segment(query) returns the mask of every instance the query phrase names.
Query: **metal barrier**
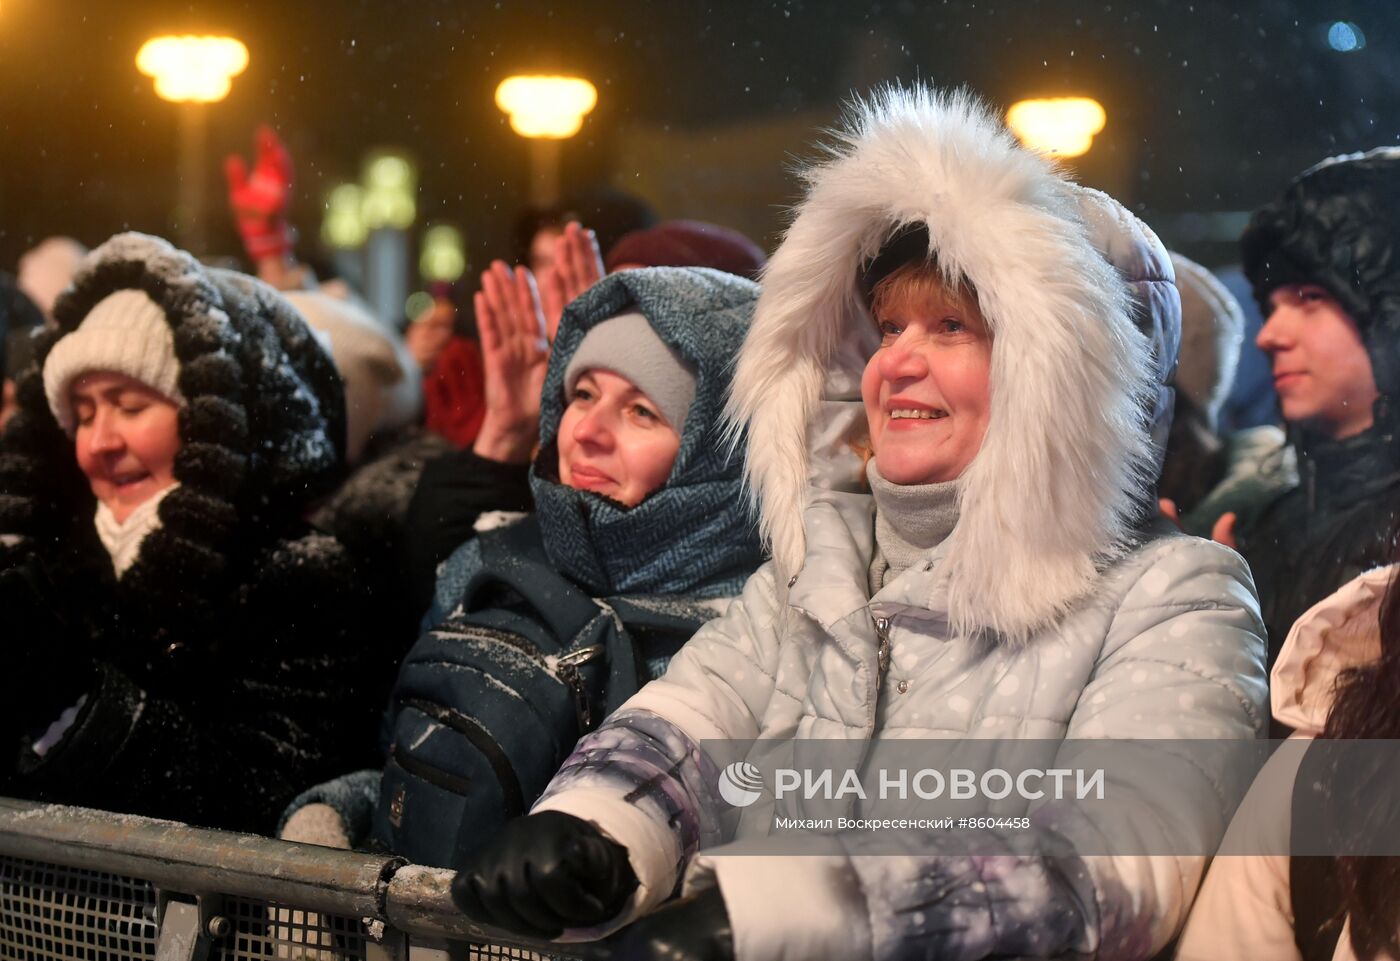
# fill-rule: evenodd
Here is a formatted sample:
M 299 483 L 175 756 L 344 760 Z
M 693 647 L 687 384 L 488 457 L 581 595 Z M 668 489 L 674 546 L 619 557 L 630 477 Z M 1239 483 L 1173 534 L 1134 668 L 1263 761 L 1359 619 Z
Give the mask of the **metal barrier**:
M 158 961 L 534 961 L 601 958 L 598 948 L 529 942 L 470 923 L 455 910 L 448 893 L 453 872 L 409 864 L 400 858 L 352 852 L 206 829 L 130 815 L 0 798 L 0 960 L 15 961 L 150 959 Z

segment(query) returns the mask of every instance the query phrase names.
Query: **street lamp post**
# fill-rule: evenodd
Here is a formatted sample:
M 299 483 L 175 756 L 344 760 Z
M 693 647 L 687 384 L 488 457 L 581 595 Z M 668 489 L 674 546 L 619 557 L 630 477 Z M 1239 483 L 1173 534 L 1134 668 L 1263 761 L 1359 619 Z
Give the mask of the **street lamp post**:
M 512 129 L 531 142 L 531 201 L 540 206 L 558 201 L 560 193 L 560 142 L 577 134 L 584 118 L 597 104 L 597 90 L 591 83 L 580 78 L 559 76 L 514 76 L 503 81 L 496 90 L 495 99 L 499 108 L 508 115 Z
M 367 231 L 366 271 L 366 293 L 378 317 L 387 325 L 397 326 L 403 312 L 409 275 L 408 230 L 416 216 L 417 173 L 407 157 L 395 151 L 379 150 L 367 156 L 364 168 L 361 214 Z
M 246 46 L 234 38 L 207 36 L 162 36 L 147 41 L 136 55 L 136 66 L 141 73 L 154 78 L 155 93 L 163 99 L 178 104 L 179 143 L 177 208 L 175 220 L 176 236 L 184 248 L 200 254 L 205 250 L 207 122 L 204 104 L 222 101 L 230 91 L 232 78 L 245 70 L 249 60 Z

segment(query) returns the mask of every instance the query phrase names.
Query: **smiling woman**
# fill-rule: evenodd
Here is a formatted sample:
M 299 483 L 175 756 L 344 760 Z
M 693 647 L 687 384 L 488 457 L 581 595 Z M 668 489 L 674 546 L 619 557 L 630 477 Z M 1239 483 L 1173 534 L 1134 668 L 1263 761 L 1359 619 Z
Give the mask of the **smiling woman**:
M 76 460 L 98 503 L 95 529 L 112 558 L 114 573 L 120 579 L 136 559 L 142 540 L 157 525 L 156 506 L 175 484 L 174 461 L 181 445 L 177 416 L 184 403 L 176 384 L 179 368 L 172 335 L 162 309 L 144 292 L 130 289 L 113 292 L 93 307 L 77 330 L 57 344 L 44 365 L 44 390 L 57 422 L 74 439 Z
M 680 438 L 649 397 L 626 378 L 606 369 L 585 371 L 577 380 L 560 426 L 560 481 L 573 489 L 594 491 L 631 508 L 664 482 L 679 448 Z
M 666 480 L 680 446 L 680 435 L 695 394 L 695 369 L 659 338 L 644 314 L 632 312 L 607 320 L 590 330 L 571 359 L 565 373 L 567 403 L 558 429 L 559 480 L 573 489 L 591 491 L 633 508 Z
M 980 450 L 991 412 L 990 375 L 992 336 L 973 296 L 944 284 L 935 264 L 916 261 L 904 265 L 874 285 L 871 309 L 882 343 L 866 365 L 861 384 L 876 467 L 885 480 L 902 485 L 948 482 L 960 476 Z
M 92 252 L 54 307 L 54 324 L 36 339 L 33 360 L 18 378 L 19 408 L 0 440 L 0 610 L 5 611 L 6 669 L 0 676 L 0 774 L 11 794 L 234 829 L 270 831 L 284 802 L 308 784 L 370 755 L 384 672 L 369 638 L 349 558 L 339 541 L 311 530 L 301 518 L 309 502 L 338 481 L 345 449 L 344 392 L 330 357 L 286 299 L 252 278 L 206 267 L 157 238 L 125 233 Z
M 850 127 L 806 178 L 809 190 L 764 275 L 762 294 L 736 364 L 728 412 L 748 432 L 746 473 L 774 554 L 723 617 L 707 622 L 656 678 L 575 747 L 532 811 L 463 863 L 452 890 L 472 918 L 543 936 L 598 937 L 637 919 L 617 956 L 734 958 L 1057 957 L 1073 954 L 1125 961 L 1155 955 L 1174 937 L 1221 822 L 1219 768 L 1184 763 L 1170 772 L 1181 793 L 1170 800 L 1128 777 L 1102 809 L 1030 805 L 1030 834 L 902 832 L 896 850 L 883 837 L 747 837 L 715 788 L 722 768 L 800 738 L 797 758 L 819 757 L 812 740 L 944 739 L 1251 738 L 1260 730 L 1265 693 L 1258 609 L 1243 562 L 1225 548 L 1152 523 L 1151 481 L 1159 465 L 1152 435 L 1171 405 L 1165 381 L 1175 362 L 1180 309 L 1168 255 L 1152 232 L 1108 196 L 1079 187 L 1012 141 L 995 118 L 965 95 L 890 88 L 851 106 Z M 1165 858 L 1061 856 L 1149 822 L 1199 847 Z M 597 852 L 586 870 L 568 851 Z M 866 437 L 876 452 L 868 463 L 857 456 Z

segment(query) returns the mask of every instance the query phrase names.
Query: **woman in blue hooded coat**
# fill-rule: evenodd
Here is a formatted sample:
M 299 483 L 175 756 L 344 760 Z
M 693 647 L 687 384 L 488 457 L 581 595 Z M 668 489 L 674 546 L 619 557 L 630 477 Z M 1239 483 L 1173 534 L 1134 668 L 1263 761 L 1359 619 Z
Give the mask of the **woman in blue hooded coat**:
M 386 720 L 387 762 L 381 779 L 364 774 L 308 793 L 282 832 L 285 837 L 357 843 L 373 809 L 374 842 L 420 862 L 446 864 L 506 819 L 527 810 L 581 735 L 664 668 L 672 655 L 702 624 L 724 612 L 762 558 L 756 526 L 741 495 L 742 458 L 719 430 L 736 357 L 759 292 L 753 282 L 704 268 L 652 268 L 609 275 L 569 306 L 556 337 L 542 394 L 540 446 L 529 474 L 535 512 L 514 525 L 486 532 L 460 546 L 441 569 L 423 634 L 401 668 Z M 327 837 L 314 828 L 332 813 L 337 816 Z

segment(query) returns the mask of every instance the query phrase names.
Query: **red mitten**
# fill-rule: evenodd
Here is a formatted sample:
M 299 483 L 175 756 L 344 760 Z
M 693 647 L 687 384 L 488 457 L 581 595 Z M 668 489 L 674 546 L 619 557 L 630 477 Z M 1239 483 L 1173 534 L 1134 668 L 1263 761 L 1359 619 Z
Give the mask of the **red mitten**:
M 242 156 L 231 155 L 226 158 L 225 171 L 229 189 L 229 200 L 247 255 L 255 261 L 291 254 L 295 243 L 295 232 L 286 220 L 286 211 L 290 201 L 293 177 L 290 154 L 272 129 L 266 125 L 259 127 L 256 144 L 257 156 L 250 176 Z

